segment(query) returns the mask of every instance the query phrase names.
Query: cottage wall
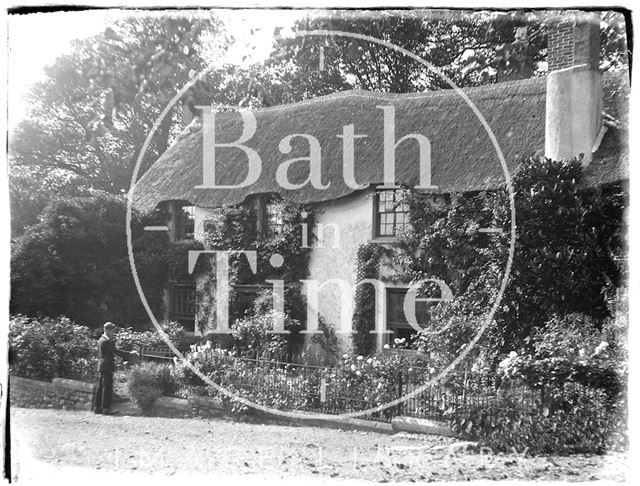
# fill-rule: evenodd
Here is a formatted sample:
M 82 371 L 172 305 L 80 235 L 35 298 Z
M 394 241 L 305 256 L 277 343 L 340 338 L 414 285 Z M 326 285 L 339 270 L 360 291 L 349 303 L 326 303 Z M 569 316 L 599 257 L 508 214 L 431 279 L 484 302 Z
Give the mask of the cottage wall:
M 360 245 L 365 244 L 372 239 L 372 201 L 373 193 L 369 191 L 362 191 L 350 196 L 321 204 L 316 211 L 316 227 L 314 231 L 317 240 L 313 242 L 309 266 L 309 279 L 318 281 L 318 286 L 331 279 L 342 279 L 354 287 L 356 280 L 357 251 Z M 318 313 L 327 324 L 332 324 L 338 331 L 341 320 L 341 298 L 348 299 L 353 302 L 352 296 L 345 295 L 339 286 L 326 284 L 319 293 L 318 304 Z M 340 335 L 342 347 L 346 349 L 350 343 L 349 335 Z

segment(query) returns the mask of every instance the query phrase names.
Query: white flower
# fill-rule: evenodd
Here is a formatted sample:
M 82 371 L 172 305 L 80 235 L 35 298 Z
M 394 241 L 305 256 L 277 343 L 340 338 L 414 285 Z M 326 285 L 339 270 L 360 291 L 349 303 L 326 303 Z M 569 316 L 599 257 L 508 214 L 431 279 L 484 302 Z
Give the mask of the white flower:
M 598 355 L 599 354 L 608 348 L 609 346 L 608 342 L 604 341 L 602 341 L 596 348 L 594 352 L 594 355 Z
M 384 344 L 383 348 L 386 349 L 390 349 L 390 345 L 388 344 Z
M 357 370 L 359 371 L 356 371 L 356 375 L 359 376 L 361 376 L 362 372 L 361 374 L 361 371 Z
M 348 354 L 344 353 L 346 354 L 343 354 L 343 359 L 346 359 L 344 360 L 348 359 L 349 355 L 348 357 Z
M 361 356 L 361 355 L 357 357 L 357 360 L 360 361 L 364 359 L 363 356 Z
M 372 358 L 368 358 L 366 362 L 368 363 L 366 364 L 370 364 L 374 361 L 373 360 Z
M 517 352 L 513 351 L 512 350 L 509 354 L 509 358 L 516 358 L 518 356 Z
M 429 373 L 432 374 L 436 373 L 435 372 L 435 368 L 431 367 L 429 369 Z
M 356 371 L 356 367 L 353 363 L 351 366 L 351 370 L 354 371 Z
M 585 349 L 583 348 L 581 348 L 578 352 L 580 357 L 584 357 L 586 353 Z
M 207 341 L 204 347 L 207 349 L 210 349 L 211 347 L 211 341 Z

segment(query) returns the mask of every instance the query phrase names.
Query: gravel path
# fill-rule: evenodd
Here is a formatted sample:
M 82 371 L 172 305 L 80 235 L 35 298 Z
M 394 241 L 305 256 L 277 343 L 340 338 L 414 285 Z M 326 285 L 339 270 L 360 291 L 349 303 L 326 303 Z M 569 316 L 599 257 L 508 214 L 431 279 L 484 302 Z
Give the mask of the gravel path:
M 57 474 L 69 484 L 87 481 L 88 474 L 109 475 L 109 481 L 139 482 L 144 475 L 153 474 L 155 482 L 186 475 L 254 483 L 266 480 L 297 484 L 304 477 L 305 484 L 319 482 L 330 478 L 379 482 L 404 481 L 453 481 L 487 479 L 588 480 L 605 479 L 624 480 L 626 457 L 622 453 L 604 456 L 522 457 L 517 454 L 481 454 L 458 450 L 462 443 L 450 438 L 408 434 L 384 435 L 366 432 L 272 425 L 260 425 L 219 420 L 118 416 L 112 417 L 83 412 L 16 408 L 11 410 L 12 473 L 22 483 L 53 478 Z

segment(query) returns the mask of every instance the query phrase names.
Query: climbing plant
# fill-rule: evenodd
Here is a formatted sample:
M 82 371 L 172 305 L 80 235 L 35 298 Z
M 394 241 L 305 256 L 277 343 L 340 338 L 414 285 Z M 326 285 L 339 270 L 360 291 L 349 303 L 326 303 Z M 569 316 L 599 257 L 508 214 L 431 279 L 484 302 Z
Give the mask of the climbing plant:
M 230 316 L 232 320 L 244 317 L 239 309 L 237 296 L 233 290 L 233 285 L 263 285 L 271 287 L 267 280 L 283 280 L 285 284 L 285 313 L 294 320 L 304 323 L 306 318 L 306 308 L 299 282 L 307 277 L 308 271 L 309 248 L 303 246 L 303 233 L 313 227 L 314 217 L 311 206 L 293 203 L 285 200 L 276 198 L 281 220 L 278 231 L 268 238 L 258 233 L 258 214 L 255 206 L 250 201 L 240 205 L 221 207 L 217 217 L 206 221 L 204 225 L 206 247 L 211 250 L 244 251 L 255 251 L 257 256 L 257 272 L 253 272 L 245 255 L 234 253 L 229 254 Z M 307 240 L 311 242 L 311 234 L 306 234 Z M 277 255 L 281 256 L 281 266 L 279 259 Z
M 367 355 L 374 351 L 375 341 L 375 334 L 371 333 L 375 326 L 376 302 L 375 288 L 369 284 L 362 284 L 357 287 L 355 296 L 353 322 L 353 342 L 354 352 L 359 355 Z M 359 245 L 356 263 L 356 282 L 360 282 L 366 279 L 379 279 L 380 261 L 383 250 L 383 246 L 373 243 Z
M 606 296 L 620 284 L 622 273 L 624 230 L 622 217 L 625 204 L 624 189 L 618 185 L 601 188 L 587 188 L 581 184 L 583 177 L 581 162 L 577 160 L 557 162 L 542 158 L 530 158 L 523 163 L 513 178 L 517 221 L 517 237 L 510 279 L 486 339 L 488 354 L 495 359 L 500 354 L 525 345 L 532 330 L 544 326 L 552 316 L 579 312 L 600 319 L 607 315 Z M 394 259 L 409 280 L 436 278 L 443 280 L 452 290 L 455 300 L 435 307 L 431 326 L 439 327 L 452 320 L 468 328 L 465 332 L 457 333 L 452 328 L 442 335 L 429 328 L 422 333 L 420 345 L 431 350 L 447 346 L 447 352 L 454 352 L 467 342 L 478 327 L 467 325 L 484 317 L 497 296 L 509 255 L 510 226 L 509 201 L 505 188 L 496 191 L 462 195 L 454 194 L 447 200 L 436 201 L 433 196 L 409 195 L 410 230 L 401 235 Z M 481 231 L 482 227 L 500 229 L 502 233 Z M 457 334 L 459 342 L 449 342 Z

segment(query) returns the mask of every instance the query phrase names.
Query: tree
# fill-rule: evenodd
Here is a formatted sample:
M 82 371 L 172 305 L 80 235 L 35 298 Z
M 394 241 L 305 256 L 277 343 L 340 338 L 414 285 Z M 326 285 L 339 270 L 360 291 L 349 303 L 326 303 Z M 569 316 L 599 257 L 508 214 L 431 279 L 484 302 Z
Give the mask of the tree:
M 225 48 L 227 40 L 221 33 L 221 26 L 215 19 L 194 14 L 190 16 L 162 14 L 162 16 L 132 17 L 119 21 L 97 36 L 76 42 L 73 50 L 45 69 L 46 79 L 32 88 L 29 98 L 29 109 L 26 119 L 19 124 L 10 140 L 11 186 L 13 207 L 22 209 L 14 215 L 14 234 L 35 220 L 47 201 L 64 196 L 87 195 L 90 188 L 117 194 L 125 192 L 129 187 L 134 166 L 143 143 L 160 113 L 179 89 L 193 74 L 204 67 L 208 58 Z M 141 166 L 140 175 L 166 150 L 181 121 L 178 109 L 166 117 L 155 134 Z M 30 201 L 29 211 L 21 204 Z
M 513 178 L 517 219 L 516 245 L 509 281 L 495 316 L 495 324 L 490 332 L 489 346 L 493 360 L 501 353 L 526 346 L 527 339 L 534 330 L 542 328 L 554 317 L 577 313 L 592 317 L 597 322 L 602 322 L 609 314 L 608 301 L 625 276 L 619 263 L 624 251 L 623 211 L 626 204 L 624 190 L 618 185 L 602 188 L 581 187 L 582 169 L 580 161 L 556 162 L 541 158 L 531 158 L 524 162 Z M 510 220 L 506 190 L 489 193 L 452 196 L 450 201 L 437 204 L 425 196 L 413 195 L 409 201 L 412 230 L 403 236 L 395 259 L 410 280 L 435 278 L 443 280 L 452 290 L 455 300 L 434 309 L 433 328 L 423 337 L 421 345 L 433 350 L 447 346 L 447 352 L 458 351 L 460 346 L 468 343 L 496 298 L 508 257 Z M 503 234 L 489 235 L 478 232 L 481 227 L 504 228 Z M 431 334 L 451 320 L 455 323 L 445 334 Z M 452 336 L 457 336 L 458 342 L 452 342 Z
M 90 197 L 52 203 L 45 210 L 41 222 L 31 227 L 13 243 L 11 263 L 11 312 L 35 316 L 41 314 L 52 317 L 65 316 L 88 327 L 97 327 L 109 319 L 126 326 L 148 322 L 131 274 L 126 243 L 125 204 L 124 197 L 98 193 Z M 156 313 L 162 310 L 162 287 L 166 270 L 167 235 L 146 233 L 141 228 L 150 221 L 134 213 L 132 227 L 138 272 L 146 295 Z
M 546 74 L 547 23 L 558 13 L 550 11 L 511 11 L 503 12 L 447 10 L 373 11 L 336 10 L 328 13 L 312 14 L 295 24 L 294 32 L 320 30 L 347 32 L 370 36 L 406 49 L 438 68 L 458 86 L 466 87 Z M 262 107 L 304 99 L 348 89 L 359 89 L 401 93 L 451 88 L 449 84 L 433 71 L 389 48 L 373 42 L 342 36 L 308 35 L 280 40 L 262 70 L 269 74 L 253 73 L 248 95 Z M 602 69 L 617 69 L 627 65 L 626 33 L 623 16 L 616 12 L 604 12 L 602 16 Z

